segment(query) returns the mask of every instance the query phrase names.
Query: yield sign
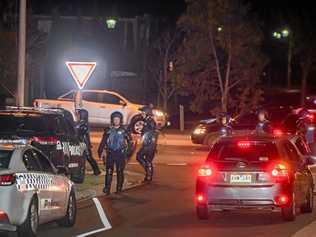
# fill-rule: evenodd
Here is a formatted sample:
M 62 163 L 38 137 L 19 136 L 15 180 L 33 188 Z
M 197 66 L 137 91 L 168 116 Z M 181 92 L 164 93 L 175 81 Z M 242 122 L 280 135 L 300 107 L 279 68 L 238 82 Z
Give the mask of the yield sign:
M 80 90 L 81 89 L 83 88 L 93 72 L 96 66 L 96 62 L 68 62 L 70 61 L 66 62 L 66 65 L 76 83 Z

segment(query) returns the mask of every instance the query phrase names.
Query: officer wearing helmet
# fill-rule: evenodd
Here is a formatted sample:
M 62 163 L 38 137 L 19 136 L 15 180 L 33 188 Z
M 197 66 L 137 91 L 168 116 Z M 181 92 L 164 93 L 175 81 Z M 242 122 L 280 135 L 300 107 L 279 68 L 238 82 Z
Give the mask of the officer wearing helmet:
M 258 135 L 263 134 L 267 134 L 272 133 L 272 128 L 269 120 L 268 119 L 268 112 L 264 109 L 259 109 L 257 113 L 258 118 L 258 122 L 256 126 L 255 130 Z
M 219 134 L 222 137 L 228 136 L 232 135 L 232 126 L 231 128 L 230 123 L 231 117 L 226 113 L 221 113 L 219 116 L 218 121 L 220 125 Z
M 145 177 L 143 181 L 148 182 L 152 181 L 154 169 L 153 171 L 153 164 L 152 164 L 156 151 L 157 147 L 158 133 L 156 129 L 156 123 L 154 119 L 153 120 L 153 115 L 152 106 L 146 106 L 140 109 L 142 113 L 143 119 L 143 125 L 141 134 L 142 138 L 142 142 L 140 150 L 137 153 L 136 158 L 137 160 L 145 170 Z
M 78 122 L 76 126 L 77 132 L 78 132 L 78 136 L 83 140 L 86 145 L 87 149 L 87 160 L 91 166 L 93 170 L 94 175 L 98 176 L 101 173 L 97 163 L 95 159 L 93 157 L 91 149 L 92 147 L 90 140 L 89 128 L 88 123 L 88 111 L 84 109 L 77 109 L 76 111 L 78 118 Z
M 110 194 L 114 166 L 116 167 L 117 179 L 117 185 L 116 190 L 118 194 L 122 191 L 124 180 L 124 172 L 126 160 L 128 158 L 132 151 L 133 144 L 131 136 L 123 126 L 123 118 L 122 114 L 118 112 L 111 113 L 111 126 L 105 129 L 100 145 L 98 149 L 98 153 L 99 157 L 103 159 L 105 164 L 106 173 L 105 178 L 105 186 L 103 191 L 106 195 Z M 104 150 L 106 154 L 106 157 L 102 156 Z

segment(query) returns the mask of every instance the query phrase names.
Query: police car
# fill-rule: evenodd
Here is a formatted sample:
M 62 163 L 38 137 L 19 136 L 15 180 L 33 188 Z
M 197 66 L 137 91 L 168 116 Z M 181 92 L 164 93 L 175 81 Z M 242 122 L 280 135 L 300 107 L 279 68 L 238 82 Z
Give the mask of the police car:
M 78 137 L 74 127 L 74 122 L 71 113 L 62 109 L 37 109 L 25 107 L 8 107 L 5 109 L 0 111 L 0 143 L 13 143 L 22 139 L 27 139 L 30 143 L 32 145 L 45 153 L 56 167 L 65 167 L 72 180 L 77 183 L 81 183 L 84 181 L 85 173 L 85 162 L 87 154 L 85 143 Z
M 37 229 L 39 224 L 55 221 L 61 226 L 69 227 L 75 225 L 76 215 L 76 198 L 73 184 L 64 174 L 65 168 L 56 169 L 45 155 L 40 150 L 30 145 L 26 140 L 20 144 L 1 144 L 0 149 L 0 232 L 17 232 L 19 236 L 36 236 Z

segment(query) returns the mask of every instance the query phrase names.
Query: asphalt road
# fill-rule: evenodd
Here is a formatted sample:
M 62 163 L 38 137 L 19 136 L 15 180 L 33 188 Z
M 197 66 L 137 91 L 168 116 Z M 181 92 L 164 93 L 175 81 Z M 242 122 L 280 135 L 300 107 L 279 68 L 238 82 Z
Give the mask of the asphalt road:
M 171 145 L 163 145 L 164 151 L 160 151 L 156 160 L 154 181 L 150 184 L 143 185 L 127 191 L 120 195 L 113 195 L 109 197 L 98 197 L 107 219 L 112 228 L 90 236 L 107 236 L 122 237 L 129 236 L 172 237 L 177 236 L 214 237 L 218 236 L 223 237 L 265 236 L 272 237 L 290 236 L 306 226 L 316 219 L 316 213 L 300 215 L 295 222 L 283 222 L 279 213 L 231 212 L 225 212 L 215 213 L 208 221 L 201 221 L 196 218 L 193 199 L 196 171 L 199 163 L 203 162 L 207 153 L 204 149 L 184 143 L 184 146 L 170 142 Z M 78 218 L 75 227 L 69 229 L 61 228 L 54 224 L 48 224 L 40 227 L 39 236 L 51 237 L 56 236 L 73 236 L 99 229 L 104 227 L 94 201 L 89 200 L 78 203 Z M 140 167 L 132 162 L 128 167 L 129 170 L 141 172 Z

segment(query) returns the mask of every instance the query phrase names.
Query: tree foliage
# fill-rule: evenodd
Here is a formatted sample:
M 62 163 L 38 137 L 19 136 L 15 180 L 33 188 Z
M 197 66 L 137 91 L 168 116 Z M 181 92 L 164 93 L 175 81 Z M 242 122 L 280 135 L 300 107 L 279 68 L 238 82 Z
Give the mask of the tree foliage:
M 186 37 L 177 53 L 177 65 L 186 86 L 193 97 L 191 105 L 191 109 L 196 112 L 200 112 L 205 104 L 211 101 L 215 102 L 214 111 L 233 111 L 238 113 L 255 106 L 262 98 L 262 92 L 259 88 L 259 80 L 263 69 L 267 62 L 266 58 L 261 53 L 262 34 L 258 26 L 256 19 L 249 14 L 248 7 L 235 0 L 187 0 L 187 9 L 186 13 L 182 15 L 178 22 L 178 26 L 186 32 Z

